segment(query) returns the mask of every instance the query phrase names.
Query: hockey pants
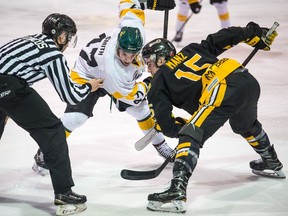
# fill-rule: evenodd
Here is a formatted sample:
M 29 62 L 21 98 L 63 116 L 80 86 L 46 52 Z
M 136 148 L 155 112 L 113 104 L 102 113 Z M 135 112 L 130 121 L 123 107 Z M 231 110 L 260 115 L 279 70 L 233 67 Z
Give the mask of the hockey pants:
M 30 135 L 38 144 L 45 156 L 45 161 L 49 169 L 55 194 L 67 192 L 74 185 L 71 173 L 70 158 L 69 160 L 68 149 L 63 125 L 59 119 L 54 115 L 47 104 L 35 90 L 29 87 L 27 83 L 23 80 L 14 76 L 6 75 L 0 75 L 0 86 L 5 87 L 1 89 L 0 93 L 6 92 L 5 96 L 0 98 L 0 110 L 10 117 L 14 122 L 28 132 Z

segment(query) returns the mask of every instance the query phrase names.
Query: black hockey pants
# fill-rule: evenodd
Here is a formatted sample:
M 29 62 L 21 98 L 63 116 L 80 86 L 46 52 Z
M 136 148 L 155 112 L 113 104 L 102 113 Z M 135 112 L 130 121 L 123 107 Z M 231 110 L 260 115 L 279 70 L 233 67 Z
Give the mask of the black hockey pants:
M 201 145 L 219 129 L 228 120 L 231 127 L 234 133 L 242 135 L 247 134 L 260 134 L 262 127 L 261 123 L 257 119 L 257 106 L 260 93 L 260 87 L 258 81 L 248 72 L 237 72 L 240 70 L 237 70 L 225 78 L 225 82 L 221 82 L 218 87 L 213 90 L 210 96 L 205 103 L 201 105 L 197 111 L 195 112 L 190 120 L 191 123 L 201 129 L 203 132 L 202 138 L 196 139 L 200 145 Z
M 35 90 L 29 87 L 25 81 L 15 76 L 5 75 L 0 75 L 0 110 L 10 117 L 14 122 L 27 131 L 30 135 L 38 144 L 44 154 L 46 163 L 49 168 L 55 194 L 67 192 L 74 184 L 73 182 L 67 144 L 63 125 L 61 121 L 54 115 L 47 104 Z
M 208 138 L 212 136 L 215 132 L 229 120 L 229 123 L 234 133 L 242 135 L 245 139 L 249 134 L 255 136 L 260 134 L 262 127 L 261 123 L 257 119 L 257 106 L 260 93 L 260 87 L 258 81 L 247 71 L 236 70 L 231 74 L 213 90 L 209 98 L 199 108 L 190 119 L 190 124 L 186 124 L 179 132 L 179 140 L 173 173 L 177 173 L 180 168 L 185 172 L 192 173 L 196 166 L 199 155 L 199 150 Z M 264 145 L 270 144 L 267 138 L 267 142 Z M 185 150 L 189 147 L 189 151 Z

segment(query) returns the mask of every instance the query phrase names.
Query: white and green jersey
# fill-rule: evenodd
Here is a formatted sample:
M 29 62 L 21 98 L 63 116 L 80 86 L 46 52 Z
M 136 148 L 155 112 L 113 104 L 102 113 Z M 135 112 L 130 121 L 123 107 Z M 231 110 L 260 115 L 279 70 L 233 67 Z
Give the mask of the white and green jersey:
M 93 78 L 104 78 L 103 88 L 113 97 L 129 105 L 136 106 L 145 98 L 147 91 L 146 87 L 143 83 L 135 81 L 142 75 L 145 69 L 144 63 L 140 57 L 138 56 L 133 63 L 128 66 L 124 66 L 118 58 L 116 48 L 118 35 L 122 27 L 126 26 L 129 27 L 137 27 L 140 31 L 142 35 L 144 45 L 145 43 L 145 32 L 144 28 L 145 16 L 144 12 L 140 7 L 138 0 L 122 0 L 119 5 L 119 13 L 120 21 L 118 26 L 109 33 L 104 33 L 93 39 L 84 47 L 82 49 L 75 63 L 75 65 L 71 72 L 71 76 L 73 80 L 79 83 L 84 83 Z

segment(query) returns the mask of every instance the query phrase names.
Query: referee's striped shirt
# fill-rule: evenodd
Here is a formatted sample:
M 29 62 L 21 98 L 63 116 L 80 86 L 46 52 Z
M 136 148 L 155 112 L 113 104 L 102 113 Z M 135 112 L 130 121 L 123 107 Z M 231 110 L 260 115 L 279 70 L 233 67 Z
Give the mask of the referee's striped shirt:
M 91 85 L 89 84 L 80 85 L 73 82 L 69 76 L 69 68 L 66 59 L 57 47 L 52 39 L 42 34 L 36 34 L 16 39 L 0 47 L 0 80 L 1 78 L 1 74 L 18 76 L 23 79 L 28 83 L 31 84 L 47 77 L 55 88 L 62 101 L 73 105 L 83 100 L 90 93 Z

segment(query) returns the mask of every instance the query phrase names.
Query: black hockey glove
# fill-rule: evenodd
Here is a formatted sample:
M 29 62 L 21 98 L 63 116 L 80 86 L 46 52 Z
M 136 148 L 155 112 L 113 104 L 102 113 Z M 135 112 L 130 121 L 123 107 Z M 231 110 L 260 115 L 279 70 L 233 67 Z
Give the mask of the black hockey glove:
M 147 77 L 142 81 L 148 86 L 149 86 L 151 82 L 151 79 L 154 77 L 150 76 L 148 77 Z
M 180 117 L 176 117 L 175 119 L 175 123 L 179 125 L 183 126 L 189 121 L 187 119 Z
M 174 9 L 175 5 L 176 7 L 175 0 L 147 0 L 147 8 L 153 10 L 160 10 L 158 11 L 169 10 Z
M 188 121 L 187 119 L 180 117 L 176 117 L 175 119 L 175 123 L 179 129 L 180 130 Z M 156 123 L 155 128 L 156 131 L 161 132 L 161 128 L 159 124 Z
M 251 46 L 262 50 L 269 51 L 270 49 L 270 47 L 275 38 L 278 34 L 276 31 L 273 31 L 273 33 L 267 37 L 266 36 L 267 33 L 269 29 L 260 27 L 259 25 L 253 22 L 249 22 L 246 27 L 244 31 L 248 36 L 249 38 L 244 42 Z
M 146 92 L 148 93 L 149 90 L 151 86 L 151 82 L 152 76 L 150 76 L 146 78 L 142 81 L 142 84 L 143 82 L 146 87 Z
M 198 3 L 200 2 L 192 2 L 194 3 L 190 3 L 190 7 L 192 11 L 194 14 L 198 14 L 200 11 L 202 6 Z

